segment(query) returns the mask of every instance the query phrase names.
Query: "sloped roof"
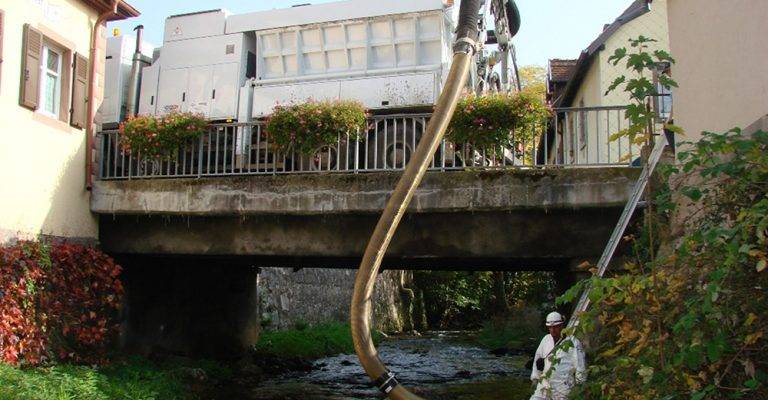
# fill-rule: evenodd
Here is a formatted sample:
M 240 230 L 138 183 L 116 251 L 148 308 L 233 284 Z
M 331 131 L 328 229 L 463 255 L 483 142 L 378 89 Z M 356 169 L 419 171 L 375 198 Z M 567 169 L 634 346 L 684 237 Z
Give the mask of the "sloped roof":
M 635 0 L 614 22 L 604 28 L 603 32 L 582 52 L 574 68 L 573 76 L 567 85 L 563 95 L 556 106 L 568 106 L 573 99 L 581 83 L 593 60 L 596 53 L 603 49 L 606 41 L 624 25 L 633 20 L 649 12 L 652 0 Z
M 113 21 L 126 19 L 139 16 L 140 12 L 128 3 L 124 1 L 120 1 L 120 4 L 118 5 L 117 14 L 107 18 L 108 21 Z M 86 4 L 101 13 L 112 9 L 112 0 L 81 0 Z
M 550 59 L 549 62 L 549 80 L 553 82 L 566 82 L 570 79 L 575 68 L 577 64 L 578 59 Z

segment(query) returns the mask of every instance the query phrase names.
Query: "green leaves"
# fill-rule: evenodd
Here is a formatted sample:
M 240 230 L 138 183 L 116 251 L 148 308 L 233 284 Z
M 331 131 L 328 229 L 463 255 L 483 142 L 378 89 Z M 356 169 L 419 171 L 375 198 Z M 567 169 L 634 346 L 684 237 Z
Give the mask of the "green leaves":
M 646 78 L 642 77 L 641 78 L 628 80 L 629 81 L 625 87 L 625 91 L 630 93 L 632 98 L 640 101 L 640 102 L 644 101 L 646 97 L 651 96 L 656 94 L 656 89 L 652 82 Z M 642 110 L 641 115 L 648 112 L 643 106 L 643 112 Z
M 658 77 L 659 83 L 664 87 L 668 89 L 674 88 L 678 88 L 679 87 L 677 82 L 667 75 L 665 74 L 659 74 Z
M 525 143 L 532 143 L 534 138 L 546 124 L 551 115 L 550 111 L 540 96 L 524 92 L 512 95 L 504 93 L 486 95 L 482 96 L 468 96 L 461 99 L 458 104 L 447 133 L 447 137 L 456 144 L 468 144 L 479 148 L 498 149 Z
M 619 62 L 626 57 L 627 53 L 628 53 L 626 48 L 618 48 L 610 58 L 609 56 L 608 62 L 613 64 L 614 66 L 618 65 Z
M 650 54 L 643 52 L 635 54 L 629 55 L 627 62 L 627 68 L 632 69 L 639 73 L 647 69 L 653 69 L 655 64 Z
M 694 201 L 698 201 L 702 198 L 703 194 L 701 189 L 697 187 L 686 187 L 682 189 L 682 194 L 690 199 Z
M 636 236 L 634 262 L 618 277 L 590 281 L 592 299 L 599 299 L 581 320 L 600 328 L 590 332 L 599 368 L 595 368 L 581 398 L 684 399 L 768 398 L 765 352 L 768 347 L 768 319 L 763 317 L 768 306 L 768 160 L 768 134 L 761 131 L 747 137 L 738 128 L 724 133 L 705 132 L 698 143 L 685 145 L 686 150 L 678 153 L 679 165 L 667 168 L 665 176 L 674 173 L 683 182 L 672 186 L 663 201 L 684 197 L 695 202 L 685 222 L 685 235 L 669 240 L 673 245 L 663 256 L 652 258 L 647 230 Z M 643 118 L 642 109 L 638 105 L 627 110 L 635 117 Z M 655 209 L 659 211 L 668 209 L 659 205 Z M 649 367 L 654 369 L 653 377 L 649 376 Z
M 676 62 L 669 53 L 663 50 L 655 50 L 653 54 L 659 62 L 668 62 L 672 64 Z
M 625 76 L 620 76 L 615 79 L 604 94 L 606 96 L 617 88 L 623 83 L 627 80 Z
M 647 51 L 650 44 L 658 41 L 641 35 L 637 38 L 629 39 L 630 44 L 634 51 L 630 53 L 626 48 L 619 48 L 614 50 L 614 54 L 607 59 L 609 63 L 615 66 L 626 59 L 625 68 L 637 76 L 630 78 L 624 75 L 616 77 L 606 90 L 605 95 L 620 89 L 628 94 L 632 103 L 628 105 L 626 115 L 630 122 L 629 127 L 611 136 L 609 140 L 614 141 L 627 136 L 632 143 L 643 144 L 637 136 L 646 133 L 649 137 L 648 128 L 656 124 L 657 112 L 645 106 L 650 98 L 659 95 L 656 83 L 668 90 L 678 87 L 678 83 L 669 76 L 667 67 L 675 61 L 667 51 L 659 49 L 652 52 Z M 683 131 L 677 127 L 671 125 L 669 131 L 676 133 Z

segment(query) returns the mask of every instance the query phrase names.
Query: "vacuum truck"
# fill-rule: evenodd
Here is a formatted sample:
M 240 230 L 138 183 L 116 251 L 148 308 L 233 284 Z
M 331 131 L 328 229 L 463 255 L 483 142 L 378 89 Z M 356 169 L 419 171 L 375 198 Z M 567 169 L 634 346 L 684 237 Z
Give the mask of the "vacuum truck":
M 269 115 L 276 105 L 316 100 L 342 99 L 359 101 L 374 114 L 398 112 L 424 112 L 433 109 L 451 66 L 453 40 L 458 22 L 459 5 L 450 0 L 349 0 L 233 15 L 225 10 L 212 10 L 171 16 L 166 19 L 162 47 L 152 48 L 142 43 L 140 29 L 134 50 L 123 36 L 108 39 L 109 59 L 124 61 L 107 63 L 107 82 L 127 82 L 120 95 L 107 96 L 102 107 L 101 121 L 107 128 L 134 114 L 159 115 L 175 111 L 200 113 L 212 122 L 249 121 Z M 466 90 L 481 93 L 491 91 L 514 91 L 518 84 L 512 39 L 521 24 L 515 1 L 483 0 L 479 14 L 480 49 L 474 56 Z M 133 60 L 129 69 L 126 60 Z

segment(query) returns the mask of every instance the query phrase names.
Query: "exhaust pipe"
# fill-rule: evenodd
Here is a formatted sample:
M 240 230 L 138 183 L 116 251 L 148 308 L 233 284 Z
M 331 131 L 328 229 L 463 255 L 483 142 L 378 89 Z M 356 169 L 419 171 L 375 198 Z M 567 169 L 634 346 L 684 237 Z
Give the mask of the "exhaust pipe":
M 141 84 L 142 70 L 145 66 L 151 65 L 149 59 L 141 53 L 141 49 L 144 25 L 139 25 L 134 28 L 136 32 L 136 45 L 134 54 L 132 60 L 132 64 L 128 87 L 127 102 L 127 117 L 135 116 L 137 114 L 140 95 L 139 89 Z
M 470 63 L 475 52 L 478 35 L 478 16 L 481 0 L 461 0 L 459 20 L 452 64 L 447 80 L 425 132 L 385 208 L 378 222 L 367 246 L 356 277 L 351 307 L 351 327 L 355 350 L 365 371 L 377 387 L 392 400 L 417 400 L 422 398 L 414 394 L 398 383 L 394 373 L 390 372 L 379 358 L 371 336 L 372 297 L 376 278 L 383 258 L 396 229 L 425 173 L 447 129 L 469 74 Z

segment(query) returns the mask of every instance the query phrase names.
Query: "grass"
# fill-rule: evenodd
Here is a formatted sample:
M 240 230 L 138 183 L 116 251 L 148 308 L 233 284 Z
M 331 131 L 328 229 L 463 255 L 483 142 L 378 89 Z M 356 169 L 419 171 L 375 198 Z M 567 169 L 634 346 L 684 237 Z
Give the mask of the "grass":
M 530 347 L 535 347 L 538 342 L 544 334 L 542 328 L 538 326 L 538 320 L 527 318 L 511 318 L 509 319 L 497 319 L 487 322 L 477 336 L 477 342 L 484 347 L 491 349 L 526 349 Z
M 349 323 L 328 323 L 309 327 L 303 323 L 295 329 L 290 330 L 262 332 L 258 342 L 255 346 L 256 353 L 264 353 L 282 357 L 294 357 L 312 359 L 341 354 L 349 354 L 355 352 Z M 378 341 L 380 337 L 374 334 L 374 340 Z
M 141 358 L 130 358 L 105 367 L 62 365 L 34 368 L 19 368 L 0 364 L 0 400 L 99 400 L 103 399 L 148 400 L 181 400 L 196 399 L 192 387 L 194 379 L 189 376 L 191 370 L 202 371 L 209 377 L 223 377 L 229 374 L 227 370 L 211 362 L 195 362 L 195 366 L 178 363 L 158 365 Z

